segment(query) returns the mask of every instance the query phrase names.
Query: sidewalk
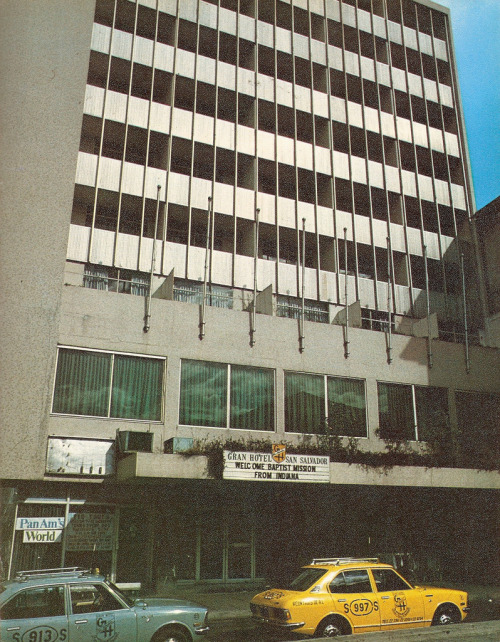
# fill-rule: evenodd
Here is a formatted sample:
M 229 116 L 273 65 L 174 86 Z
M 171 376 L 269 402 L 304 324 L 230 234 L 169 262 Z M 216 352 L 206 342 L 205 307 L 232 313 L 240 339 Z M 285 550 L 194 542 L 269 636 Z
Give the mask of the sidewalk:
M 211 621 L 222 620 L 245 617 L 250 617 L 249 603 L 253 596 L 263 589 L 258 587 L 251 590 L 239 588 L 231 588 L 214 585 L 202 585 L 189 587 L 171 585 L 157 592 L 157 597 L 177 597 L 194 601 L 208 608 Z M 455 586 L 446 582 L 447 587 L 454 588 L 461 588 L 467 591 L 469 595 L 469 603 L 472 607 L 472 612 L 464 622 L 475 619 L 474 614 L 481 615 L 481 619 L 491 620 L 498 619 L 500 628 L 500 587 L 494 586 Z M 416 630 L 422 632 L 423 628 Z

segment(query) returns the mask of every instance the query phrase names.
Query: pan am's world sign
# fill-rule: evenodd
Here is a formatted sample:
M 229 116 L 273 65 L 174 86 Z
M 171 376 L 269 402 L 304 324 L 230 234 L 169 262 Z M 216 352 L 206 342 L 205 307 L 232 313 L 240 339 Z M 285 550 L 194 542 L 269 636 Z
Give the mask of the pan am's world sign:
M 329 468 L 330 460 L 328 456 L 324 456 L 300 454 L 288 454 L 284 445 L 273 446 L 273 453 L 262 453 L 224 450 L 224 467 L 223 478 L 236 480 L 314 483 L 330 483 L 330 472 Z

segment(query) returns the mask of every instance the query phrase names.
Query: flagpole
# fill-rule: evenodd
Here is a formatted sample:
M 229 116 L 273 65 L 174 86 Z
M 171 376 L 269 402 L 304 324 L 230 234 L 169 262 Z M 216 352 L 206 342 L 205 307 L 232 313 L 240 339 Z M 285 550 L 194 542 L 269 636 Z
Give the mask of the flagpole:
M 255 344 L 256 320 L 256 308 L 257 286 L 258 253 L 259 235 L 259 218 L 260 210 L 258 207 L 255 214 L 254 229 L 254 278 L 253 301 L 251 319 L 251 335 L 250 344 L 253 348 Z
M 305 238 L 305 226 L 306 220 L 304 217 L 302 220 L 302 267 L 301 274 L 302 272 L 301 295 L 301 311 L 299 327 L 299 348 L 300 352 L 304 352 L 304 328 L 305 306 Z
M 202 340 L 205 335 L 205 311 L 207 291 L 208 263 L 209 249 L 209 245 L 211 233 L 212 198 L 208 196 L 208 214 L 207 221 L 206 244 L 204 271 L 203 294 L 200 309 L 200 320 L 199 329 L 200 327 L 199 339 Z
M 390 240 L 387 236 L 387 256 L 388 260 L 387 265 L 388 272 L 387 281 L 387 296 L 388 318 L 387 343 L 387 355 L 389 365 L 392 361 L 392 337 L 391 318 L 392 298 L 391 293 L 392 283 L 391 274 L 392 270 L 391 259 L 391 251 Z
M 463 251 L 460 256 L 460 261 L 462 281 L 462 289 L 463 311 L 464 333 L 465 358 L 466 362 L 466 371 L 468 375 L 470 371 L 469 343 L 467 314 L 466 291 L 465 275 L 464 264 L 464 256 Z
M 423 252 L 424 264 L 425 276 L 426 298 L 426 308 L 427 320 L 428 340 L 427 344 L 428 364 L 429 368 L 433 368 L 433 360 L 431 328 L 430 313 L 430 300 L 429 279 L 428 270 L 427 253 L 427 249 L 426 245 L 423 245 Z
M 150 329 L 151 309 L 151 303 L 153 283 L 154 274 L 156 259 L 156 242 L 158 223 L 160 197 L 161 185 L 157 185 L 157 199 L 155 217 L 155 221 L 153 241 L 151 263 L 149 287 L 148 295 L 146 299 L 146 306 L 145 323 L 143 331 L 147 333 Z
M 350 354 L 349 347 L 349 337 L 348 335 L 349 319 L 348 292 L 348 275 L 347 262 L 348 258 L 347 245 L 347 229 L 348 228 L 344 227 L 344 258 L 345 268 L 344 272 L 345 276 L 344 290 L 345 310 L 345 325 L 344 348 L 344 357 L 348 358 Z

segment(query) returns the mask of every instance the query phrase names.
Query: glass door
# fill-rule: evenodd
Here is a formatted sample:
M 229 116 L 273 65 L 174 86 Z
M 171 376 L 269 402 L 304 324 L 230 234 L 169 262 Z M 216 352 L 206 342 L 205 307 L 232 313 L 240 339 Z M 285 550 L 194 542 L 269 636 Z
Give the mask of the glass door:
M 252 577 L 252 537 L 253 529 L 248 519 L 240 517 L 230 520 L 227 526 L 227 579 L 247 579 Z
M 221 522 L 220 515 L 206 515 L 199 526 L 199 538 L 200 544 L 199 549 L 200 553 L 199 576 L 201 580 L 223 579 L 223 568 L 224 544 L 225 540 L 224 533 L 224 527 Z

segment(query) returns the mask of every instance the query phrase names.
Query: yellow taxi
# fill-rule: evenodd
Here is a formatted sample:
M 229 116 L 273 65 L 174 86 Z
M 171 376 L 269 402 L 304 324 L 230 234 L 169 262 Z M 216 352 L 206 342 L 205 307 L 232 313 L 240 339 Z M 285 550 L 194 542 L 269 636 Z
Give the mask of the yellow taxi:
M 461 622 L 468 611 L 468 594 L 464 591 L 442 588 L 414 586 L 406 580 L 389 564 L 380 563 L 378 558 L 329 558 L 325 559 L 314 559 L 311 564 L 304 566 L 298 576 L 285 586 L 264 591 L 253 598 L 250 605 L 253 616 L 263 624 L 282 629 L 293 630 L 308 636 L 328 637 L 377 631 L 451 624 Z

